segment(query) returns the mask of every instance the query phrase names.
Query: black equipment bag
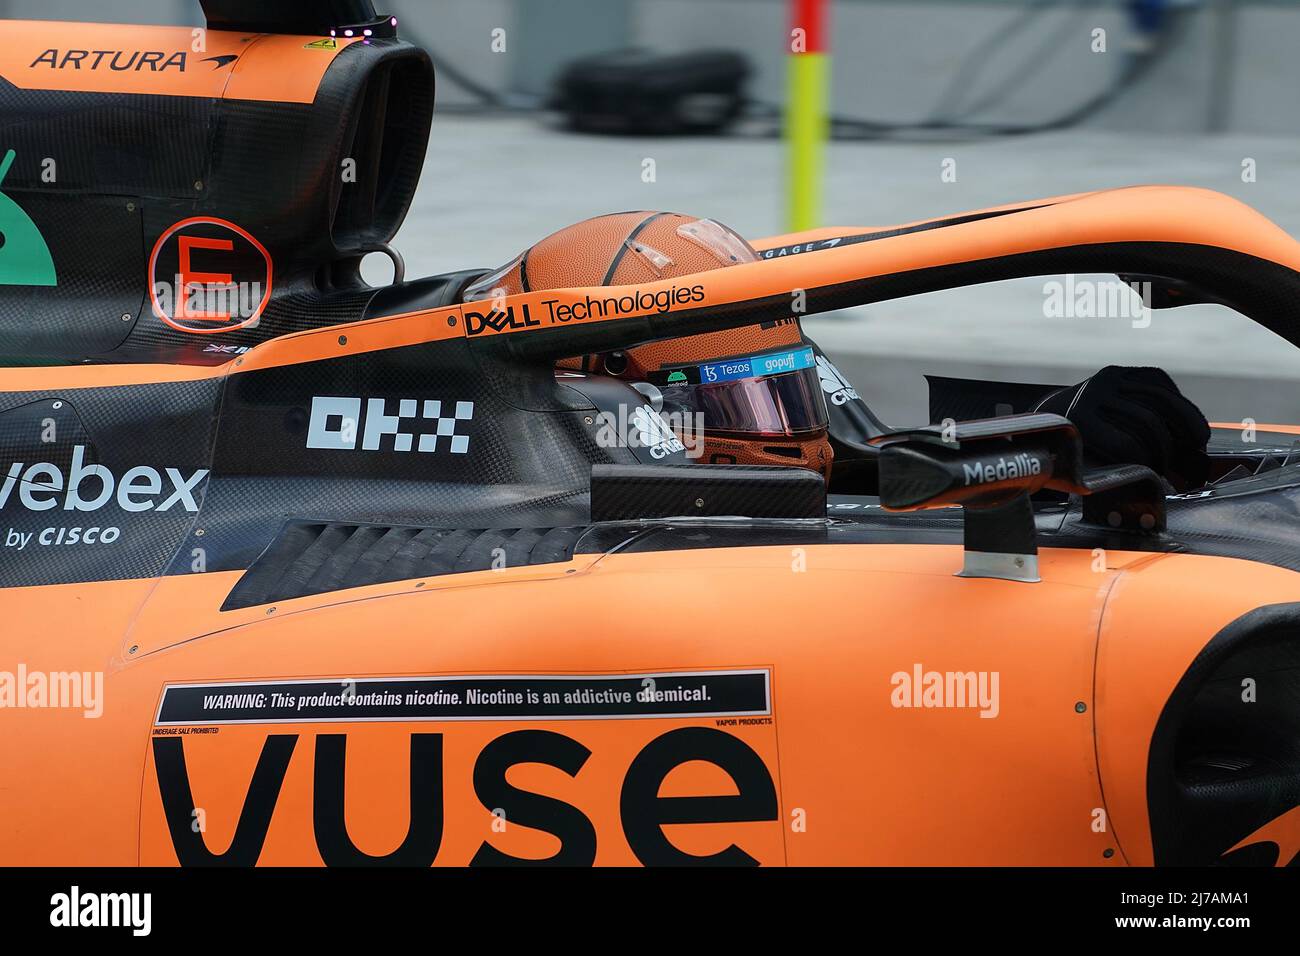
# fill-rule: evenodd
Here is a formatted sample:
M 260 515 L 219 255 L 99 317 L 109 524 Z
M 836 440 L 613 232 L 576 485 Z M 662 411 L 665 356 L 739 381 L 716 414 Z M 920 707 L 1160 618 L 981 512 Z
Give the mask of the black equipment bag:
M 571 127 L 583 131 L 635 134 L 682 134 L 719 132 L 739 117 L 745 104 L 743 88 L 751 69 L 743 54 L 726 50 L 704 50 L 678 54 L 658 54 L 643 50 L 622 50 L 585 57 L 571 63 L 559 74 L 551 106 L 563 113 Z

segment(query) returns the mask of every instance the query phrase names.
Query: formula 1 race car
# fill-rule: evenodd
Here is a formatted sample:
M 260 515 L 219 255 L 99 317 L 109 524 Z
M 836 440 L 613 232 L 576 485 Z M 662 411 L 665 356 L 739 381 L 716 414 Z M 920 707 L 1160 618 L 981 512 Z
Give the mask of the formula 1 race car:
M 540 243 L 502 272 L 472 269 L 373 288 L 360 280 L 360 258 L 389 248 L 419 180 L 432 117 L 433 68 L 366 0 L 291 4 L 206 1 L 207 29 L 5 22 L 0 57 L 0 609 L 6 624 L 0 648 L 0 864 L 118 865 L 441 864 L 1296 865 L 1300 852 L 1300 424 L 1212 428 L 1199 477 L 1174 483 L 1148 462 L 1096 461 L 1072 418 L 1008 388 L 957 388 L 927 426 L 887 428 L 791 318 L 917 293 L 1027 276 L 1099 272 L 1152 283 L 1155 307 L 1220 302 L 1300 346 L 1300 245 L 1258 213 L 1216 192 L 1156 186 L 1056 197 L 886 228 L 828 228 L 740 245 L 726 230 L 672 220 L 674 234 L 735 263 L 670 275 L 652 230 L 616 235 L 621 264 L 660 271 L 582 279 Z M 740 425 L 810 396 L 823 403 L 834 461 L 694 460 L 667 410 L 672 403 Z M 660 364 L 638 383 L 581 359 L 755 327 L 788 339 Z

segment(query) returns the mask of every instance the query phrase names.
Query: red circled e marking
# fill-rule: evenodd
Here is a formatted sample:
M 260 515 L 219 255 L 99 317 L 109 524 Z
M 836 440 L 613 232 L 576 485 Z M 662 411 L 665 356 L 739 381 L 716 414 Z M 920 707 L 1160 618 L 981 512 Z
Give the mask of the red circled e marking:
M 211 334 L 236 330 L 251 325 L 259 319 L 269 300 L 272 289 L 273 261 L 267 249 L 251 234 L 237 225 L 221 218 L 200 216 L 184 219 L 174 224 L 162 233 L 156 241 L 151 252 L 148 267 L 150 297 L 154 313 L 168 325 L 180 331 L 195 334 Z M 194 328 L 180 324 L 167 315 L 158 299 L 156 284 L 154 280 L 158 257 L 162 246 L 178 231 L 189 225 L 210 224 L 228 229 L 246 240 L 258 250 L 266 264 L 266 287 L 263 295 L 252 315 L 238 323 L 214 328 Z M 190 273 L 188 277 L 208 282 L 225 277 L 214 273 Z M 195 245 L 207 248 L 218 248 L 208 243 L 223 241 L 205 239 Z M 195 313 L 195 317 L 202 317 L 205 313 Z M 184 287 L 178 293 L 184 297 Z M 183 286 L 190 284 L 183 279 Z

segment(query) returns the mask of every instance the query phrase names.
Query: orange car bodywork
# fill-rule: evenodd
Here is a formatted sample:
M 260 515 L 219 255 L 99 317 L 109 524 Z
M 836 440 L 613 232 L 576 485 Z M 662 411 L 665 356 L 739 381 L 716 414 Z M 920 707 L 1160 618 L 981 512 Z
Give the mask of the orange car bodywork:
M 1163 705 L 1198 653 L 1225 626 L 1260 605 L 1300 600 L 1300 574 L 1275 566 L 1206 555 L 1043 548 L 1039 584 L 956 577 L 962 550 L 954 545 L 882 544 L 767 546 L 576 556 L 568 562 L 403 581 L 221 611 L 240 570 L 3 589 L 3 670 L 103 673 L 103 715 L 88 718 L 76 709 L 16 708 L 5 713 L 0 743 L 0 864 L 170 865 L 182 861 L 178 844 L 218 857 L 237 844 L 245 863 L 328 863 L 322 840 L 376 858 L 406 847 L 416 861 L 441 864 L 544 859 L 564 849 L 603 865 L 710 860 L 802 865 L 1152 864 L 1147 755 Z M 1300 246 L 1260 214 L 1207 190 L 1149 186 L 998 207 L 1019 212 L 637 286 L 561 289 L 385 316 L 277 337 L 219 366 L 129 364 L 0 370 L 0 393 L 92 389 L 217 379 L 428 343 L 523 346 L 558 328 L 604 326 L 632 342 L 708 330 L 707 321 L 745 324 L 748 303 L 780 300 L 787 316 L 795 292 L 1001 257 L 1106 243 L 1180 243 L 1234 250 L 1300 271 Z M 159 708 L 168 686 L 317 679 L 342 685 L 364 678 L 518 675 L 640 675 L 764 671 L 770 691 L 765 713 L 748 716 L 158 725 Z M 6 23 L 0 76 L 19 89 L 96 91 L 310 103 L 336 52 L 308 45 L 313 38 L 208 32 L 201 52 L 190 29 Z M 915 670 L 998 674 L 998 711 L 897 706 L 894 679 Z M 193 68 L 99 72 L 48 64 L 114 43 L 113 49 L 181 54 Z M 180 753 L 193 805 L 169 825 L 157 755 Z M 828 229 L 758 241 L 760 252 L 871 231 Z M 1300 846 L 1300 821 L 1291 813 L 1268 832 L 1288 860 Z M 413 789 L 412 752 L 441 755 L 431 789 Z M 588 301 L 625 295 L 632 305 L 595 315 Z M 481 322 L 494 307 L 519 319 L 496 327 Z M 247 812 L 253 790 L 268 819 Z M 342 800 L 342 827 L 328 810 Z
M 338 52 L 362 38 L 335 38 L 331 46 L 321 46 L 319 37 L 241 33 L 196 28 L 20 20 L 4 22 L 5 43 L 0 52 L 0 75 L 20 89 L 146 94 L 287 103 L 311 103 L 321 80 Z
M 175 864 L 151 749 L 154 716 L 164 684 L 311 677 L 343 681 L 370 676 L 485 674 L 608 674 L 767 668 L 772 684 L 771 719 L 740 723 L 716 719 L 394 722 L 225 726 L 180 737 L 205 844 L 216 855 L 230 846 L 267 735 L 298 736 L 258 860 L 264 864 L 320 863 L 313 832 L 314 746 L 322 735 L 347 735 L 346 830 L 359 850 L 380 857 L 401 844 L 410 824 L 408 743 L 414 734 L 442 734 L 444 830 L 432 858 L 438 864 L 467 865 L 485 844 L 518 858 L 547 858 L 560 841 L 542 830 L 500 821 L 475 795 L 473 765 L 490 741 L 524 729 L 566 735 L 591 753 L 575 774 L 525 761 L 507 777 L 513 786 L 569 803 L 592 822 L 596 864 L 637 864 L 619 812 L 628 766 L 648 743 L 680 727 L 702 727 L 736 737 L 761 758 L 779 799 L 774 814 L 750 821 L 662 825 L 665 839 L 683 853 L 709 857 L 733 846 L 764 864 L 830 865 L 1151 864 L 1145 793 L 1147 748 L 1162 704 L 1196 652 L 1222 627 L 1257 604 L 1294 600 L 1300 591 L 1296 573 L 1230 559 L 1055 549 L 1042 552 L 1042 585 L 955 577 L 959 547 L 875 545 L 806 548 L 769 547 L 576 558 L 573 566 L 495 571 L 379 586 L 232 612 L 217 611 L 236 573 L 6 591 L 9 655 L 33 670 L 105 669 L 103 716 L 91 720 L 74 711 L 11 711 L 2 749 L 13 785 L 3 790 L 0 856 L 9 864 Z M 972 710 L 894 707 L 890 676 L 916 664 L 938 671 L 998 671 L 1002 693 L 996 720 Z M 664 779 L 659 798 L 735 796 L 738 784 L 716 765 L 693 760 Z M 1181 609 L 1167 601 L 1171 586 L 1199 595 Z M 1281 838 L 1300 848 L 1300 829 L 1291 818 Z

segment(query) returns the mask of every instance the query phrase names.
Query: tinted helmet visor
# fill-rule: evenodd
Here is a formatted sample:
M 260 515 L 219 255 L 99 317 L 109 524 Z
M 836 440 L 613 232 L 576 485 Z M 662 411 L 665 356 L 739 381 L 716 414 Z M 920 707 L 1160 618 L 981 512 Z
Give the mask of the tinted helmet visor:
M 651 374 L 651 381 L 662 392 L 664 415 L 699 415 L 704 429 L 709 432 L 770 437 L 801 435 L 827 428 L 828 416 L 811 348 L 799 348 L 789 351 L 744 357 L 697 365 L 665 368 Z

